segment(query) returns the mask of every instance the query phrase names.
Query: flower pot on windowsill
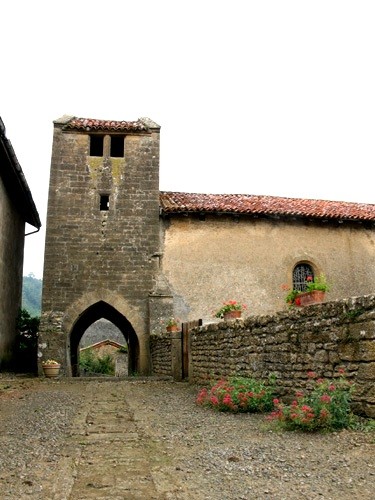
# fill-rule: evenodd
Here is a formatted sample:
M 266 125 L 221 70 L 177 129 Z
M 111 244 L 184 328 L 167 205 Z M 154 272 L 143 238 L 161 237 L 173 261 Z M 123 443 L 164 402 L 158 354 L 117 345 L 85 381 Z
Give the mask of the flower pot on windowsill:
M 240 310 L 234 310 L 224 313 L 223 317 L 224 321 L 240 318 L 242 314 L 242 311 Z
M 323 302 L 325 298 L 325 291 L 318 290 L 314 290 L 309 292 L 304 292 L 298 295 L 299 303 L 300 306 L 306 306 Z
M 175 332 L 179 331 L 179 329 L 177 325 L 169 325 L 171 326 L 166 326 L 167 333 L 168 332 Z
M 43 364 L 42 366 L 44 374 L 47 378 L 54 378 L 59 376 L 61 365 L 59 364 Z

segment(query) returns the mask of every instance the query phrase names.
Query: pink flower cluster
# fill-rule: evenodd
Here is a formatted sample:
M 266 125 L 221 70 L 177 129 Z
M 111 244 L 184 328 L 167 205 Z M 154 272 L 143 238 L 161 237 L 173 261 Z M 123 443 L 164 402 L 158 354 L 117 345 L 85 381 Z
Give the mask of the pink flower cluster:
M 252 412 L 272 409 L 272 389 L 264 387 L 261 383 L 254 385 L 254 382 L 248 382 L 244 379 L 238 378 L 234 378 L 229 380 L 222 379 L 213 385 L 210 390 L 204 388 L 200 390 L 196 399 L 196 403 L 200 405 L 207 406 L 220 411 L 239 412 Z
M 310 392 L 305 394 L 300 390 L 295 392 L 295 398 L 290 405 L 285 405 L 278 399 L 273 399 L 274 410 L 267 418 L 270 420 L 275 420 L 288 428 L 293 429 L 310 430 L 342 428 L 349 425 L 350 417 L 349 399 L 353 388 L 352 384 L 344 378 L 345 373 L 343 369 L 339 369 L 339 377 L 335 383 L 317 377 L 315 373 L 311 371 L 307 373 L 307 377 L 315 381 L 315 386 Z

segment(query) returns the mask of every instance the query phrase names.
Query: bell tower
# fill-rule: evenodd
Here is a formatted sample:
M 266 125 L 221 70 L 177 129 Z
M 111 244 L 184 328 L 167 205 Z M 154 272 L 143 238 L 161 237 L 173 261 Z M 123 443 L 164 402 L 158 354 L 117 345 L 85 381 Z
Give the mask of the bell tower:
M 160 126 L 147 118 L 141 118 L 136 121 L 110 121 L 64 116 L 54 122 L 54 128 L 47 218 L 41 319 L 38 354 L 39 360 L 58 359 L 66 375 L 78 375 L 79 341 L 87 327 L 99 318 L 111 320 L 122 332 L 129 346 L 129 369 L 145 374 L 150 373 L 149 334 L 150 317 L 149 296 L 157 281 L 159 248 L 159 148 Z

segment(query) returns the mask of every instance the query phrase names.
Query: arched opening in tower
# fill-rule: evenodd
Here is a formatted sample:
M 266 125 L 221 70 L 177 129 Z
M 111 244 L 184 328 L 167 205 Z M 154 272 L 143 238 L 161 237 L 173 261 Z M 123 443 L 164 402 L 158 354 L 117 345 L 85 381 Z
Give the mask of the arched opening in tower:
M 88 328 L 99 320 L 103 319 L 112 323 L 122 334 L 128 348 L 128 373 L 134 373 L 138 371 L 139 351 L 139 345 L 138 338 L 134 329 L 129 321 L 113 307 L 104 301 L 99 301 L 88 308 L 80 315 L 74 325 L 70 334 L 70 357 L 72 376 L 76 377 L 80 376 L 80 343 Z

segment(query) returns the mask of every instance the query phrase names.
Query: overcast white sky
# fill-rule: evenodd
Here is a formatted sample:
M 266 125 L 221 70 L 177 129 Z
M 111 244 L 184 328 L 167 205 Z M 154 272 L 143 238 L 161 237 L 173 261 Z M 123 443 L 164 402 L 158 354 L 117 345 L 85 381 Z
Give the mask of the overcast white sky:
M 375 127 L 375 2 L 371 0 L 261 0 L 201 1 L 152 0 L 67 0 L 60 2 L 13 0 L 2 4 L 0 19 L 1 44 L 0 113 L 31 190 L 43 224 L 43 231 L 26 238 L 24 274 L 33 273 L 41 279 L 42 270 L 53 121 L 65 114 L 89 118 L 133 120 L 146 115 L 161 125 L 160 189 L 193 192 L 257 194 L 374 203 Z

